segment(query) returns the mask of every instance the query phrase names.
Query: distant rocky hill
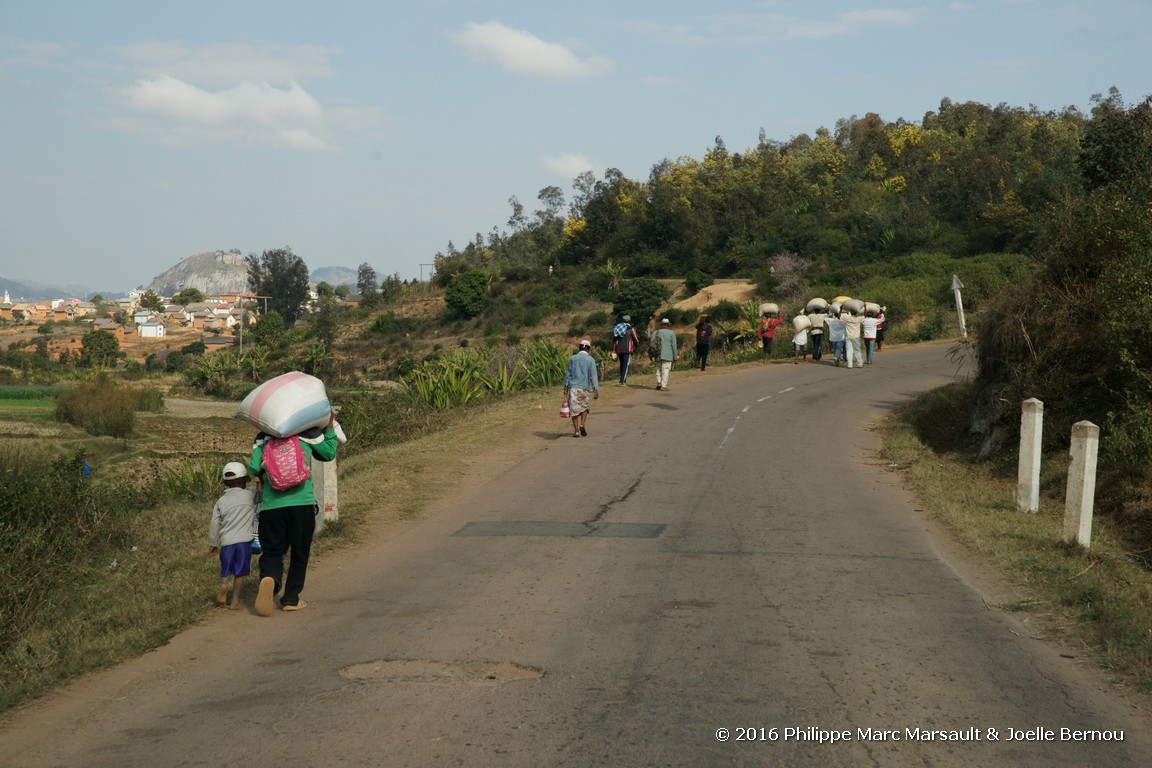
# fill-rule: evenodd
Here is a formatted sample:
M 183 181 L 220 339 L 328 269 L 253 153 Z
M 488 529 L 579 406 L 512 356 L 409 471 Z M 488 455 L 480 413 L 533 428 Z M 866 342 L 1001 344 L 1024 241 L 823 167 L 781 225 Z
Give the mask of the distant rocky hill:
M 237 251 L 217 250 L 195 254 L 184 259 L 152 280 L 147 287 L 162 296 L 169 296 L 189 288 L 195 288 L 207 295 L 247 291 L 247 272 L 242 254 Z
M 195 288 L 208 295 L 239 292 L 248 290 L 247 271 L 243 255 L 236 250 L 227 251 L 217 250 L 187 257 L 171 268 L 154 278 L 147 287 L 162 296 L 170 296 L 188 288 Z M 358 271 L 345 267 L 334 266 L 314 269 L 309 278 L 313 284 L 324 281 L 334 286 L 343 284 L 355 288 Z
M 334 266 L 332 267 L 321 267 L 316 269 L 311 272 L 310 279 L 313 283 L 326 282 L 334 287 L 341 285 L 345 285 L 355 289 L 358 277 L 358 271 L 350 268 L 344 267 Z

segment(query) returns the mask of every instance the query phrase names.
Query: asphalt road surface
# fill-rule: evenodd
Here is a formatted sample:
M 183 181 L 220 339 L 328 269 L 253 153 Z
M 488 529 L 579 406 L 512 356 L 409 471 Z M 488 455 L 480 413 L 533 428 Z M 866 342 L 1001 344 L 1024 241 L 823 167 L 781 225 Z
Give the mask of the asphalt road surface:
M 851 370 L 816 364 L 762 366 L 692 378 L 673 372 L 670 392 L 655 392 L 646 376 L 632 396 L 595 404 L 587 438 L 573 439 L 553 413 L 524 428 L 525 459 L 427 511 L 420 521 L 397 525 L 380 541 L 322 562 L 310 573 L 306 611 L 269 617 L 223 611 L 142 659 L 80 682 L 10 717 L 0 728 L 0 766 L 386 766 L 1152 766 L 1148 711 L 1108 686 L 1082 661 L 1063 657 L 1008 614 L 988 607 L 982 581 L 931 532 L 923 512 L 875 456 L 880 441 L 868 426 L 913 395 L 962 375 L 943 346 L 884 350 L 870 368 Z

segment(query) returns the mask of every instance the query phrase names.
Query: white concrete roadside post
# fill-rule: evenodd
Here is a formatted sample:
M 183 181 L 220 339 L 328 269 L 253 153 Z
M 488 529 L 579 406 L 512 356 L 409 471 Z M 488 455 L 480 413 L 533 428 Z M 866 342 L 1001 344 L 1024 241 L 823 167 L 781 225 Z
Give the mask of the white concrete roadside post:
M 1018 462 L 1018 479 L 1017 502 L 1020 510 L 1034 513 L 1038 512 L 1041 459 L 1041 450 L 1044 403 L 1034 397 L 1023 401 L 1022 408 L 1019 461 Z
M 1074 542 L 1085 548 L 1090 547 L 1099 436 L 1099 427 L 1087 420 L 1073 424 L 1070 450 L 1071 462 L 1068 473 L 1063 540 L 1070 543 Z
M 319 467 L 320 471 L 313 471 L 313 482 L 314 494 L 323 515 L 323 519 L 326 524 L 339 520 L 338 503 L 337 460 L 333 460 L 326 462 L 313 461 L 313 470 Z
M 314 496 L 322 514 L 322 519 L 325 524 L 339 520 L 338 499 L 337 463 L 335 456 L 331 461 L 325 462 L 314 461 L 312 465 L 314 471 L 312 473 Z M 333 428 L 336 434 L 338 445 L 344 445 L 347 441 L 347 437 L 338 421 L 333 421 Z M 315 471 L 319 465 L 321 471 Z
M 965 339 L 967 336 L 964 312 L 961 294 L 961 291 L 964 287 L 957 275 L 953 275 L 951 289 L 953 291 L 957 313 L 960 336 Z

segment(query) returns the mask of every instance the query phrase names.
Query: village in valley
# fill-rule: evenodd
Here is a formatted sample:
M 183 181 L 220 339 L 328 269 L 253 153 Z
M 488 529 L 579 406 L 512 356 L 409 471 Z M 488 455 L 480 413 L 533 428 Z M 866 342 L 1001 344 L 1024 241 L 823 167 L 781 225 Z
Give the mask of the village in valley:
M 12 299 L 6 290 L 0 302 L 0 347 L 11 350 L 28 350 L 40 346 L 53 358 L 79 355 L 84 335 L 97 330 L 113 334 L 125 359 L 143 363 L 150 354 L 162 359 L 170 352 L 201 342 L 206 354 L 225 349 L 233 349 L 243 344 L 244 327 L 254 324 L 261 308 L 256 293 L 235 292 L 206 297 L 201 301 L 185 304 L 171 303 L 171 297 L 161 297 L 163 308 L 156 308 L 156 302 L 145 300 L 150 291 L 134 290 L 125 298 L 110 300 L 55 299 L 30 302 Z M 354 307 L 360 302 L 357 294 L 335 297 L 343 306 Z M 313 303 L 318 297 L 313 288 L 310 293 Z

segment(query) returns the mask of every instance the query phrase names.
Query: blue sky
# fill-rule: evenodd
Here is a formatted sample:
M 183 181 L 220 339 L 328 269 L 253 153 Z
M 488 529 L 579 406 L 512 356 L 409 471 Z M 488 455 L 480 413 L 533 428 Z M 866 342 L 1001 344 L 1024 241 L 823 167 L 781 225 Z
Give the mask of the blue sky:
M 1056 110 L 1072 105 L 1088 111 L 1092 94 L 1117 86 L 1129 104 L 1152 93 L 1152 5 L 1145 0 L 788 1 L 506 2 L 499 0 L 343 1 L 0 0 L 0 277 L 101 290 L 131 290 L 194 252 L 236 248 L 246 254 L 288 245 L 312 267 L 371 265 L 382 275 L 425 276 L 436 252 L 507 224 L 513 194 L 532 212 L 540 189 L 558 185 L 570 199 L 575 175 L 613 168 L 640 180 L 663 158 L 701 157 L 719 135 L 733 152 L 756 145 L 761 128 L 769 139 L 784 141 L 854 115 L 918 121 L 944 99 Z

